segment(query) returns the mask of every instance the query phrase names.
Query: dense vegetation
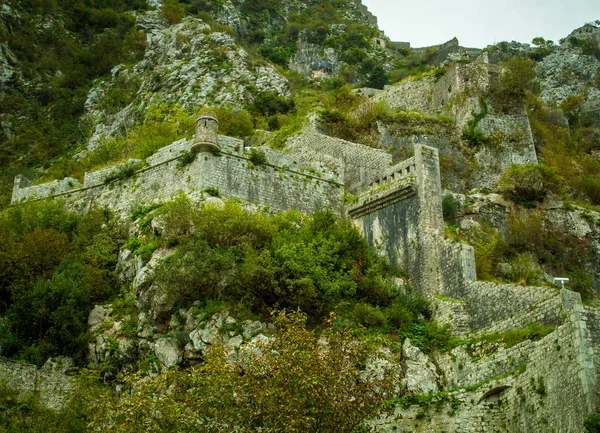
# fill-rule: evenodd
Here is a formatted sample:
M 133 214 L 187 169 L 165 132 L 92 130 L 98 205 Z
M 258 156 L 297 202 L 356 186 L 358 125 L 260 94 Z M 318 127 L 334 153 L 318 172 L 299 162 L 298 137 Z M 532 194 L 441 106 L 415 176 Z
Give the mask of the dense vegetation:
M 298 313 L 286 314 L 282 312 L 272 317 L 279 330 L 273 339 L 242 350 L 239 357 L 228 356 L 221 345 L 211 346 L 204 362 L 194 368 L 183 370 L 173 369 L 151 377 L 135 374 L 124 376 L 119 395 L 107 386 L 99 384 L 92 372 L 82 371 L 70 399 L 63 410 L 57 413 L 44 407 L 34 395 L 23 397 L 4 387 L 0 387 L 0 429 L 11 432 L 79 432 L 90 431 L 135 432 L 155 431 L 160 432 L 213 432 L 234 431 L 296 432 L 300 431 L 341 432 L 370 431 L 364 425 L 365 421 L 392 408 L 387 402 L 392 395 L 397 395 L 398 372 L 386 364 L 378 369 L 364 369 L 373 351 L 364 341 L 359 341 L 350 333 L 333 329 L 331 320 L 322 334 L 317 335 L 305 327 L 305 316 Z
M 61 417 L 43 409 L 33 397 L 23 402 L 8 390 L 0 394 L 0 402 L 9 412 L 1 421 L 5 428 L 43 426 L 51 431 L 85 431 L 86 427 L 104 426 L 108 416 L 116 421 L 113 431 L 140 431 L 141 426 L 159 431 L 193 431 L 201 425 L 212 426 L 208 431 L 223 431 L 223 424 L 237 425 L 245 432 L 262 425 L 268 431 L 280 431 L 285 423 L 294 432 L 300 427 L 336 425 L 336 431 L 353 431 L 361 422 L 381 411 L 395 386 L 392 370 L 383 378 L 368 379 L 361 371 L 374 346 L 384 340 L 396 347 L 406 336 L 426 351 L 449 344 L 449 331 L 431 322 L 427 301 L 407 294 L 393 282 L 397 272 L 367 246 L 366 241 L 351 224 L 323 211 L 310 217 L 292 211 L 275 216 L 245 210 L 235 201 L 195 208 L 184 195 L 162 205 L 131 210 L 141 235 L 127 240 L 122 227 L 106 209 L 91 210 L 82 217 L 65 211 L 61 202 L 37 202 L 2 213 L 2 235 L 5 241 L 0 252 L 2 301 L 1 354 L 40 364 L 49 356 L 71 355 L 82 365 L 88 340 L 87 317 L 93 304 L 112 301 L 115 314 L 131 314 L 122 331 L 135 338 L 137 310 L 131 299 L 129 284 L 120 286 L 114 271 L 119 247 L 131 248 L 146 261 L 157 247 L 178 247 L 175 253 L 156 267 L 154 282 L 165 287 L 175 302 L 174 311 L 199 300 L 206 311 L 227 308 L 239 318 L 252 317 L 275 322 L 281 331 L 259 352 L 251 351 L 232 364 L 217 345 L 198 369 L 166 372 L 147 382 L 123 402 L 109 389 L 82 377 L 80 389 Z M 129 387 L 139 378 L 133 369 L 124 377 L 113 374 L 117 364 L 100 366 L 103 377 Z M 203 417 L 181 418 L 182 411 L 192 414 L 218 400 L 222 402 Z M 155 218 L 164 229 L 151 230 Z M 273 366 L 273 373 L 265 376 L 265 365 Z M 325 347 L 319 337 L 326 336 L 330 344 Z M 284 308 L 296 314 L 273 313 Z M 282 404 L 281 410 L 272 410 L 275 404 Z M 154 400 L 155 406 L 140 403 Z M 166 388 L 179 390 L 165 393 Z
M 18 71 L 0 93 L 0 116 L 3 120 L 3 127 L 0 131 L 0 163 L 3 188 L 10 184 L 15 173 L 48 164 L 49 160 L 73 149 L 74 145 L 85 139 L 92 126 L 80 122 L 88 92 L 94 79 L 107 74 L 116 64 L 136 62 L 144 55 L 146 38 L 144 33 L 135 29 L 135 19 L 130 11 L 147 9 L 145 0 L 83 1 L 44 1 L 30 0 L 17 2 L 9 1 L 15 13 L 3 17 L 0 33 L 0 42 L 6 44 L 16 59 Z
M 310 218 L 293 211 L 271 217 L 261 213 L 248 212 L 235 202 L 229 201 L 223 207 L 208 205 L 196 210 L 185 196 L 181 196 L 141 218 L 141 225 L 148 228 L 152 218 L 159 218 L 166 228 L 158 238 L 151 234 L 137 241 L 139 245 L 179 245 L 177 252 L 163 262 L 156 270 L 155 281 L 166 288 L 179 305 L 185 305 L 198 299 L 217 299 L 267 319 L 271 311 L 282 308 L 302 311 L 307 314 L 309 324 L 318 325 L 334 310 L 344 326 L 370 328 L 402 335 L 415 335 L 415 344 L 428 349 L 444 344 L 446 336 L 445 331 L 420 318 L 431 317 L 424 299 L 404 295 L 393 283 L 393 276 L 398 273 L 369 248 L 365 240 L 348 221 L 340 220 L 329 212 L 317 213 Z
M 309 218 L 291 211 L 274 217 L 247 211 L 233 201 L 222 207 L 208 205 L 200 209 L 195 209 L 184 195 L 146 214 L 149 210 L 140 209 L 135 212 L 142 230 L 149 230 L 152 219 L 160 218 L 166 229 L 158 236 L 151 234 L 127 240 L 122 227 L 107 210 L 92 210 L 82 217 L 63 211 L 60 203 L 42 202 L 12 209 L 2 215 L 2 235 L 5 240 L 0 251 L 2 308 L 2 354 L 41 364 L 50 356 L 70 355 L 81 361 L 85 358 L 87 317 L 93 304 L 115 299 L 120 290 L 128 294 L 128 286 L 120 287 L 114 272 L 118 251 L 124 245 L 146 260 L 159 246 L 178 246 L 176 253 L 161 263 L 155 273 L 155 282 L 165 287 L 179 306 L 188 305 L 197 300 L 221 302 L 243 315 L 258 316 L 268 320 L 271 311 L 284 308 L 305 312 L 312 327 L 321 324 L 331 311 L 337 311 L 341 325 L 359 329 L 363 327 L 404 336 L 414 336 L 415 344 L 427 349 L 444 345 L 449 334 L 426 320 L 430 314 L 425 300 L 403 295 L 393 283 L 394 270 L 381 258 L 375 255 L 354 227 L 328 213 L 318 213 Z
M 77 359 L 84 360 L 87 348 L 87 317 L 93 305 L 113 298 L 119 292 L 119 285 L 114 271 L 120 246 L 125 239 L 123 228 L 109 211 L 98 209 L 90 211 L 83 217 L 64 211 L 62 202 L 37 203 L 13 209 L 0 215 L 0 231 L 3 241 L 0 247 L 0 313 L 2 317 L 0 324 L 0 355 L 19 358 L 37 364 L 43 364 L 48 357 L 59 355 L 73 356 Z

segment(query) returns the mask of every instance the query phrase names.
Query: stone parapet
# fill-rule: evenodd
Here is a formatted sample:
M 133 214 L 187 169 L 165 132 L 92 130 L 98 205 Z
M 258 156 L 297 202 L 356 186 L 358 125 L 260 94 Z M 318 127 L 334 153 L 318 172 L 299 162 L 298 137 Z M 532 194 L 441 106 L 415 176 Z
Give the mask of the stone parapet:
M 170 200 L 176 193 L 198 194 L 207 189 L 216 189 L 224 197 L 236 198 L 246 202 L 278 210 L 294 209 L 307 213 L 329 208 L 340 214 L 344 186 L 337 182 L 338 176 L 323 164 L 305 162 L 302 158 L 266 149 L 267 162 L 256 166 L 250 161 L 250 154 L 244 153 L 243 141 L 230 138 L 221 141 L 223 151 L 218 154 L 202 153 L 187 164 L 182 165 L 181 154 L 189 149 L 191 141 L 181 140 L 159 151 L 147 159 L 148 165 L 126 175 L 116 177 L 109 186 L 105 181 L 126 166 L 142 161 L 134 160 L 86 174 L 83 188 L 74 178 L 72 186 L 68 184 L 69 178 L 47 184 L 23 187 L 28 184 L 21 176 L 16 179 L 13 203 L 35 199 L 60 197 L 71 204 L 77 204 L 76 209 L 86 209 L 89 204 L 105 205 L 114 210 L 127 211 L 137 203 L 157 203 Z

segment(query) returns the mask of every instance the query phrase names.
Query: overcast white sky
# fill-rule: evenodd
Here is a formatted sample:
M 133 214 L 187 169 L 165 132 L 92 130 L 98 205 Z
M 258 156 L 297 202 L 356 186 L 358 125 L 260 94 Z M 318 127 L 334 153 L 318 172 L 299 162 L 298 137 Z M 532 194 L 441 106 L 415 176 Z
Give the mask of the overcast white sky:
M 462 46 L 481 48 L 494 43 L 513 40 L 530 43 L 534 37 L 539 36 L 558 42 L 560 38 L 567 36 L 570 32 L 588 22 L 600 19 L 600 0 L 425 0 L 363 0 L 363 2 L 378 19 L 379 26 L 392 41 L 410 41 L 412 48 L 439 44 L 449 40 L 456 36 Z

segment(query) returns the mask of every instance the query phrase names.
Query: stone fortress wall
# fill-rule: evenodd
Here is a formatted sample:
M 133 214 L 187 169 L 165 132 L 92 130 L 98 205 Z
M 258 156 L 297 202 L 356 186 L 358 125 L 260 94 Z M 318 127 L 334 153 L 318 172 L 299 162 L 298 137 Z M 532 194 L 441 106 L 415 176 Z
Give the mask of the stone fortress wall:
M 474 158 L 477 165 L 483 169 L 478 171 L 479 175 L 472 179 L 473 187 L 479 189 L 488 188 L 492 189 L 504 171 L 512 164 L 538 163 L 533 138 L 525 106 L 511 108 L 509 112 L 502 112 L 489 101 L 482 99 L 502 71 L 499 66 L 490 64 L 484 52 L 476 61 L 469 63 L 456 63 L 449 66 L 447 71 L 440 79 L 430 76 L 415 80 L 406 80 L 394 86 L 389 86 L 374 96 L 373 101 L 384 102 L 389 108 L 409 111 L 415 111 L 432 116 L 443 114 L 452 118 L 455 124 L 453 134 L 460 137 L 467 126 L 474 118 L 474 113 L 488 112 L 473 128 L 483 134 L 489 142 L 474 149 Z M 440 137 L 433 137 L 435 131 L 430 130 L 422 134 L 412 134 L 408 137 L 400 130 L 380 122 L 377 127 L 382 137 L 382 144 L 395 148 L 401 148 L 416 142 L 430 145 L 439 149 L 440 155 L 450 160 L 457 158 L 456 151 L 462 146 L 443 142 L 449 138 L 447 132 L 440 131 Z
M 406 271 L 413 286 L 422 294 L 431 297 L 437 320 L 451 325 L 457 335 L 469 337 L 523 327 L 533 323 L 556 326 L 555 330 L 539 341 L 526 341 L 511 348 L 473 358 L 462 345 L 448 353 L 437 355 L 436 362 L 441 373 L 440 384 L 458 405 L 437 410 L 415 406 L 399 410 L 393 415 L 376 421 L 379 431 L 531 432 L 535 431 L 580 432 L 584 417 L 596 407 L 600 362 L 600 315 L 595 309 L 584 307 L 578 294 L 570 291 L 476 281 L 473 248 L 444 238 L 438 149 L 416 143 L 413 157 L 392 166 L 390 154 L 326 136 L 314 130 L 307 130 L 290 140 L 288 153 L 264 149 L 268 163 L 254 166 L 243 141 L 214 134 L 218 152 L 201 151 L 191 163 L 182 166 L 182 158 L 198 144 L 193 140 L 180 140 L 150 156 L 131 178 L 104 181 L 118 166 L 86 174 L 83 185 L 71 179 L 33 186 L 20 175 L 15 180 L 13 203 L 44 198 L 63 198 L 73 207 L 83 210 L 92 205 L 106 206 L 124 213 L 137 204 L 165 201 L 181 191 L 192 196 L 210 188 L 217 188 L 222 195 L 277 210 L 296 209 L 305 213 L 328 208 L 350 218 L 371 244 Z M 349 204 L 343 205 L 344 190 L 354 195 Z
M 83 185 L 71 178 L 40 185 L 32 185 L 22 176 L 17 176 L 13 191 L 12 204 L 45 198 L 61 198 L 80 209 L 93 205 L 105 206 L 118 211 L 128 211 L 136 204 L 168 201 L 175 195 L 182 192 L 191 195 L 196 195 L 207 189 L 214 188 L 224 197 L 236 198 L 248 203 L 254 203 L 277 210 L 296 209 L 307 213 L 326 208 L 330 208 L 340 213 L 344 185 L 339 182 L 338 176 L 321 163 L 307 161 L 298 156 L 266 150 L 267 164 L 253 165 L 242 140 L 219 135 L 217 140 L 221 150 L 217 153 L 201 152 L 190 164 L 182 165 L 181 158 L 194 147 L 194 140 L 180 140 L 160 150 L 146 159 L 145 165 L 127 179 L 105 180 L 129 164 L 139 164 L 143 161 L 133 161 L 85 174 Z
M 563 289 L 555 298 L 564 316 L 563 322 L 555 331 L 538 341 L 526 341 L 509 349 L 497 351 L 480 359 L 474 358 L 463 349 L 457 348 L 447 355 L 438 358 L 438 368 L 445 373 L 449 393 L 438 407 L 425 408 L 415 405 L 408 408 L 398 408 L 393 415 L 379 419 L 374 422 L 380 432 L 541 432 L 582 432 L 583 418 L 595 408 L 597 383 L 592 348 L 593 339 L 585 315 L 585 309 L 578 294 Z

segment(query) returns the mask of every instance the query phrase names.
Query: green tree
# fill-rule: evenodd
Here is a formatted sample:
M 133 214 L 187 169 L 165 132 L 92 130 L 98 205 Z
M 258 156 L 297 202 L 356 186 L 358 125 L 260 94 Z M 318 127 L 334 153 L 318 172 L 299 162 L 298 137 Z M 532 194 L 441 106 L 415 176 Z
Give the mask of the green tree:
M 524 102 L 527 95 L 534 90 L 534 81 L 536 76 L 535 69 L 535 61 L 519 57 L 515 57 L 503 62 L 503 69 L 497 81 L 492 86 L 491 92 L 500 109 L 505 110 Z
M 559 175 L 557 170 L 543 164 L 530 163 L 523 165 L 513 165 L 506 170 L 498 183 L 497 189 L 507 198 L 519 203 L 526 205 L 532 205 L 538 202 L 542 202 L 550 191 L 559 195 L 564 191 L 564 179 Z
M 139 377 L 131 376 L 129 382 L 136 390 L 120 399 L 116 397 L 98 399 L 91 411 L 91 428 L 114 432 L 163 431 L 190 432 L 194 431 L 217 432 L 233 431 L 250 432 L 259 429 L 264 432 L 353 432 L 367 420 L 376 416 L 386 409 L 386 403 L 395 389 L 398 377 L 394 368 L 384 367 L 381 375 L 364 368 L 371 353 L 366 343 L 351 337 L 347 332 L 326 330 L 324 340 L 305 327 L 306 317 L 301 314 L 286 314 L 282 312 L 275 316 L 278 333 L 269 341 L 249 347 L 242 347 L 237 357 L 229 358 L 221 345 L 212 346 L 204 364 L 196 368 L 181 371 L 174 370 L 140 382 Z

